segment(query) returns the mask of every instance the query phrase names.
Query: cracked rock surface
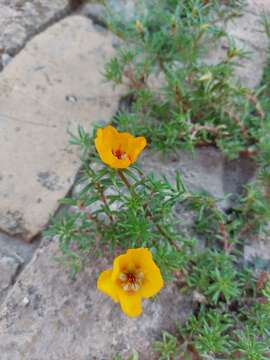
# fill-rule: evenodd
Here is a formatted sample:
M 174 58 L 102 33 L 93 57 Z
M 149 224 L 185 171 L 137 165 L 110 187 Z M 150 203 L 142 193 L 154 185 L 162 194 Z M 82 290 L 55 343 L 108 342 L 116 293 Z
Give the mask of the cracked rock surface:
M 31 0 L 33 1 L 25 0 L 0 0 L 0 52 L 12 55 L 23 46 L 28 39 L 38 31 L 39 31 L 45 26 L 56 20 L 65 14 L 66 14 L 69 9 L 69 0 Z
M 184 183 L 187 189 L 191 191 L 206 193 L 220 201 L 216 204 L 225 211 L 232 207 L 246 184 L 253 179 L 256 171 L 256 165 L 252 160 L 244 158 L 240 158 L 236 160 L 230 161 L 223 155 L 221 151 L 214 147 L 210 146 L 206 146 L 195 149 L 194 154 L 190 152 L 182 151 L 164 156 L 160 153 L 151 151 L 145 151 L 140 159 L 141 164 L 146 172 L 154 172 L 157 176 L 164 175 L 173 183 L 175 181 L 176 173 L 179 172 Z
M 35 250 L 39 244 L 38 240 L 32 244 L 27 244 L 19 240 L 0 233 L 0 304 L 1 304 L 8 292 L 8 291 L 15 281 L 16 277 L 23 268 L 30 260 Z
M 21 236 L 28 241 L 42 230 L 49 219 L 49 215 L 54 213 L 58 206 L 58 199 L 65 196 L 72 184 L 80 165 L 78 149 L 68 144 L 69 136 L 68 131 L 76 132 L 79 124 L 89 131 L 94 123 L 101 120 L 108 121 L 117 110 L 120 94 L 114 91 L 110 84 L 104 82 L 102 72 L 105 62 L 114 55 L 113 43 L 114 37 L 105 30 L 96 29 L 90 20 L 80 16 L 71 16 L 57 23 L 31 40 L 4 70 L 0 79 L 0 195 L 0 229 L 12 235 Z
M 111 359 L 118 351 L 126 357 L 134 348 L 141 354 L 140 360 L 148 360 L 154 357 L 150 346 L 160 334 L 161 330 L 172 330 L 175 323 L 184 321 L 192 309 L 192 301 L 190 296 L 181 294 L 179 289 L 172 284 L 167 284 L 155 299 L 143 301 L 144 312 L 140 318 L 127 318 L 120 310 L 117 304 L 96 289 L 96 282 L 99 271 L 110 267 L 110 260 L 100 259 L 90 259 L 90 263 L 84 272 L 80 273 L 74 281 L 70 279 L 62 264 L 55 260 L 60 255 L 57 243 L 45 241 L 32 260 L 23 272 L 2 305 L 0 312 L 0 344 L 1 360 L 35 360 L 57 360 L 61 359 L 70 360 Z

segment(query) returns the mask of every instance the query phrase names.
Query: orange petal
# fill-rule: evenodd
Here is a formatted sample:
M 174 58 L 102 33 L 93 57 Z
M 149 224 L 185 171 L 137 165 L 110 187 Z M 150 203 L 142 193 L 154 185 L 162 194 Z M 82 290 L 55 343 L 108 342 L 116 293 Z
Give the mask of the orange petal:
M 108 126 L 102 129 L 100 130 L 102 130 L 104 139 L 108 142 L 109 140 L 110 142 L 110 144 L 112 144 L 114 139 L 116 138 L 114 137 L 117 137 L 119 133 L 118 132 L 113 126 L 109 125 Z
M 126 132 L 122 133 L 119 133 L 119 140 L 120 144 L 118 144 L 118 148 L 119 148 L 129 156 L 132 164 L 135 160 L 136 160 L 138 156 L 147 144 L 146 139 L 143 137 L 135 137 L 130 134 Z
M 118 148 L 119 148 L 124 152 L 129 155 L 132 149 L 134 140 L 135 138 L 134 136 L 127 132 L 121 132 L 123 133 L 118 133 Z
M 128 159 L 124 160 L 118 159 L 118 158 L 114 156 L 114 157 L 113 161 L 109 164 L 112 168 L 123 169 L 127 168 L 131 163 L 132 162 Z
M 113 267 L 112 276 L 113 281 L 116 282 L 118 278 L 120 272 L 124 270 L 122 269 L 128 269 L 128 268 L 130 265 L 129 259 L 125 254 L 119 256 L 114 259 Z
M 142 312 L 141 301 L 141 297 L 138 293 L 128 294 L 127 292 L 121 291 L 118 295 L 122 311 L 128 316 L 131 317 L 135 317 L 139 316 Z
M 135 162 L 137 158 L 144 148 L 146 147 L 147 143 L 146 139 L 143 137 L 138 137 L 134 139 L 132 149 L 130 153 L 129 154 L 132 161 L 133 162 Z
M 145 298 L 148 298 L 153 296 L 157 294 L 161 289 L 164 285 L 163 279 L 160 271 L 158 267 L 157 267 L 154 262 L 150 269 L 147 269 L 146 273 L 145 271 L 145 280 L 140 291 L 141 296 Z
M 143 268 L 147 267 L 151 267 L 152 263 L 154 263 L 153 261 L 152 254 L 150 250 L 146 248 L 137 248 L 133 249 L 129 249 L 126 254 L 126 256 L 128 259 L 128 261 L 133 263 Z
M 115 302 L 119 302 L 118 298 L 116 285 L 112 279 L 112 270 L 110 269 L 102 272 L 99 276 L 97 283 L 97 288 L 104 293 L 112 298 Z
M 98 129 L 97 134 L 95 141 L 95 145 L 98 153 L 101 159 L 105 164 L 109 165 L 113 162 L 115 157 L 113 156 L 112 151 L 112 146 L 113 138 L 115 135 L 115 131 L 116 131 L 113 127 L 109 126 L 104 129 Z

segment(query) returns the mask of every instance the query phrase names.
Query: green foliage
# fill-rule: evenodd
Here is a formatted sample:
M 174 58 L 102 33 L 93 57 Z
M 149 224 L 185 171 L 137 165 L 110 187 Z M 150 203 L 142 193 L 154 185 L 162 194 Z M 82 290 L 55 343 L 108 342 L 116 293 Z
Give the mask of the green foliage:
M 154 350 L 160 354 L 160 359 L 178 359 L 180 355 L 187 359 L 191 358 L 190 349 L 204 358 L 235 359 L 241 353 L 240 358 L 254 360 L 267 359 L 269 346 L 270 322 L 270 289 L 267 285 L 263 290 L 248 268 L 243 265 L 240 247 L 246 235 L 262 229 L 269 218 L 269 210 L 262 191 L 254 185 L 247 187 L 246 195 L 239 199 L 237 206 L 228 215 L 219 209 L 215 200 L 208 195 L 188 192 L 177 173 L 174 186 L 164 178 L 158 178 L 152 174 L 144 175 L 139 167 L 134 165 L 124 170 L 114 170 L 104 165 L 95 157 L 92 145 L 93 139 L 80 128 L 78 136 L 72 136 L 72 141 L 81 147 L 83 167 L 78 188 L 71 197 L 62 199 L 61 203 L 69 207 L 51 225 L 47 233 L 58 237 L 65 263 L 71 268 L 73 274 L 81 270 L 92 254 L 99 256 L 107 250 L 132 248 L 141 246 L 150 248 L 166 280 L 174 277 L 183 291 L 194 292 L 197 309 L 182 328 L 179 339 L 165 332 L 162 336 L 162 340 L 155 343 Z M 194 216 L 193 236 L 189 238 L 182 229 L 175 208 L 176 204 L 180 204 L 182 208 Z M 262 171 L 258 177 L 260 184 L 268 185 L 269 176 L 266 171 Z M 200 251 L 198 244 L 203 239 L 209 247 Z
M 130 356 L 129 356 L 125 359 L 120 355 L 119 354 L 114 356 L 112 360 L 139 360 L 139 356 L 137 352 L 134 350 Z
M 214 305 L 223 300 L 225 303 L 229 303 L 233 300 L 237 299 L 239 295 L 239 286 L 240 278 L 237 279 L 237 271 L 234 267 L 233 261 L 233 257 L 221 252 L 207 250 L 203 252 L 196 254 L 192 260 L 191 260 L 194 265 L 191 269 L 186 279 L 187 283 L 190 288 L 194 287 L 206 297 L 208 303 Z M 207 267 L 207 273 L 205 270 Z
M 246 355 L 245 359 L 264 359 L 267 353 L 267 343 L 268 339 L 267 334 L 269 326 L 267 322 L 268 319 L 264 319 L 267 312 L 262 310 L 255 284 L 254 279 L 251 273 L 240 268 L 233 257 L 216 251 L 205 250 L 204 252 L 198 254 L 192 261 L 193 267 L 189 272 L 187 279 L 188 285 L 202 295 L 202 299 L 198 314 L 191 316 L 183 331 L 183 335 L 188 338 L 195 347 L 199 354 L 206 358 L 210 357 L 222 359 L 232 359 L 237 358 L 236 354 L 240 352 Z M 254 346 L 252 339 L 244 336 L 240 336 L 241 333 L 244 325 L 247 331 L 252 328 L 251 334 L 256 341 Z M 258 322 L 258 307 L 263 320 Z M 253 353 L 258 355 L 254 358 Z M 269 299 L 265 298 L 268 303 Z M 270 306 L 265 304 L 263 306 Z
M 196 359 L 222 359 L 265 360 L 269 358 L 270 352 L 270 340 L 269 336 L 270 332 L 269 314 L 270 298 L 269 281 L 261 292 L 254 288 L 252 293 L 247 298 L 247 286 L 252 285 L 253 279 L 249 278 L 248 283 L 243 283 L 237 298 L 232 299 L 226 305 L 222 300 L 212 305 L 207 301 L 203 304 L 199 305 L 198 311 L 190 317 L 185 325 L 180 327 L 178 336 L 166 333 L 166 336 L 162 335 L 162 340 L 152 346 L 160 355 L 159 359 L 180 359 L 180 353 L 183 359 L 193 359 L 192 355 L 196 354 Z M 235 278 L 235 286 L 240 286 Z
M 55 220 L 53 220 L 47 234 L 57 236 L 59 240 L 61 249 L 69 266 L 71 263 L 73 274 L 80 270 L 89 256 L 89 252 L 98 254 L 102 247 L 107 246 L 111 251 L 114 247 L 125 249 L 137 247 L 147 247 L 151 249 L 167 278 L 171 273 L 186 263 L 185 253 L 192 247 L 192 241 L 185 239 L 177 227 L 178 219 L 173 210 L 177 203 L 185 202 L 187 198 L 191 196 L 184 188 L 179 173 L 176 177 L 176 183 L 174 187 L 164 178 L 157 178 L 152 174 L 144 176 L 141 170 L 134 165 L 124 170 L 116 170 L 102 164 L 95 158 L 88 159 L 92 152 L 89 145 L 90 137 L 79 127 L 78 136 L 72 136 L 72 142 L 81 146 L 83 166 L 80 181 L 80 189 L 72 197 L 59 200 L 62 204 L 70 206 L 70 210 L 65 212 Z
M 261 86 L 254 91 L 244 88 L 232 81 L 236 62 L 246 54 L 236 48 L 234 41 L 225 32 L 222 23 L 238 15 L 242 1 L 172 0 L 165 1 L 149 0 L 139 4 L 137 14 L 128 22 L 118 15 L 111 14 L 108 21 L 110 28 L 124 40 L 116 57 L 107 64 L 104 76 L 110 81 L 127 87 L 127 99 L 131 104 L 129 111 L 119 112 L 112 121 L 119 129 L 146 136 L 152 147 L 163 151 L 174 150 L 182 148 L 192 150 L 196 145 L 216 144 L 230 160 L 242 156 L 253 159 L 257 166 L 257 179 L 245 187 L 242 195 L 235 200 L 235 206 L 226 213 L 218 207 L 218 201 L 207 194 L 189 192 L 184 186 L 178 173 L 174 186 L 165 178 L 159 178 L 152 174 L 144 175 L 139 167 L 132 166 L 125 170 L 118 171 L 102 165 L 96 157 L 93 145 L 93 137 L 80 127 L 77 136 L 72 135 L 71 143 L 80 146 L 83 166 L 79 182 L 80 186 L 71 197 L 62 199 L 61 203 L 68 208 L 52 223 L 47 233 L 58 238 L 65 262 L 75 274 L 85 266 L 90 254 L 100 255 L 110 251 L 142 246 L 150 248 L 165 278 L 173 278 L 181 290 L 194 295 L 194 312 L 175 336 L 163 331 L 161 340 L 152 345 L 160 360 L 182 359 L 225 359 L 262 360 L 270 358 L 270 295 L 269 275 L 256 277 L 243 261 L 243 245 L 248 238 L 258 236 L 265 231 L 270 218 L 270 108 L 269 104 L 270 88 L 270 61 L 268 61 Z M 226 39 L 228 44 L 223 61 L 211 65 L 205 60 L 209 44 L 216 44 L 221 38 Z M 174 207 L 179 205 L 195 219 L 193 225 L 187 235 Z M 270 38 L 270 18 L 266 14 L 262 19 L 266 32 Z M 139 359 L 138 354 L 134 353 L 129 359 Z M 119 354 L 113 360 L 123 359 Z
M 167 332 L 163 332 L 162 335 L 162 340 L 160 341 L 155 342 L 153 346 L 154 351 L 158 352 L 160 354 L 159 359 L 162 360 L 168 360 L 177 359 L 177 340 L 174 336 Z
M 203 355 L 206 354 L 212 355 L 229 354 L 229 337 L 228 332 L 232 326 L 232 320 L 229 314 L 223 314 L 215 310 L 211 310 L 207 311 L 203 308 L 197 317 L 192 316 L 189 321 L 187 325 L 185 330 L 190 332 L 188 333 L 194 337 L 194 344 L 198 352 Z
M 270 343 L 269 340 L 259 341 L 256 332 L 254 332 L 254 328 L 246 327 L 245 329 L 237 332 L 235 334 L 238 340 L 234 345 L 235 347 L 235 351 L 239 352 L 244 359 L 253 360 L 265 360 L 269 359 L 269 347 Z
M 186 148 L 190 149 L 197 144 L 215 144 L 230 158 L 235 158 L 242 153 L 247 153 L 252 156 L 260 145 L 261 132 L 258 123 L 269 127 L 269 121 L 265 116 L 258 101 L 258 93 L 245 88 L 232 81 L 238 60 L 249 55 L 241 49 L 237 48 L 233 39 L 226 34 L 223 24 L 240 15 L 242 2 L 232 1 L 206 1 L 198 0 L 161 2 L 157 0 L 148 0 L 139 4 L 136 13 L 132 19 L 126 20 L 118 14 L 110 14 L 108 21 L 109 28 L 125 40 L 120 47 L 117 56 L 108 63 L 105 70 L 105 78 L 117 85 L 125 85 L 131 102 L 129 111 L 120 112 L 113 121 L 118 127 L 136 134 L 145 135 L 151 142 L 152 147 L 164 151 Z M 212 64 L 207 61 L 207 55 L 221 39 L 226 40 L 227 45 L 222 59 Z M 268 19 L 266 15 L 263 21 L 268 30 Z M 268 157 L 270 152 L 267 148 Z

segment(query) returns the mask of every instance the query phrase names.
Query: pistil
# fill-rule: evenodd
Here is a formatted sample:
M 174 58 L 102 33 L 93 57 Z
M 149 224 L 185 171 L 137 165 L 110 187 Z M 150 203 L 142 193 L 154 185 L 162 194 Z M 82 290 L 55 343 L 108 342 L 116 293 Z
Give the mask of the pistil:
M 121 272 L 118 277 L 118 278 L 120 281 L 122 289 L 127 292 L 136 292 L 141 288 L 144 278 L 144 273 L 141 271 L 137 272 Z

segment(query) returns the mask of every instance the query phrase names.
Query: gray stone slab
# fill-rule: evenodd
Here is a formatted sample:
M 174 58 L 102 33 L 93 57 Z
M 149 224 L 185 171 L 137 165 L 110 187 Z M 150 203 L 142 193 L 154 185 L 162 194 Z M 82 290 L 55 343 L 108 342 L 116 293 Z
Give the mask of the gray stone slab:
M 6 52 L 12 55 L 24 45 L 27 39 L 53 21 L 66 14 L 69 9 L 69 0 L 22 0 L 0 0 L 0 48 L 1 52 Z
M 269 12 L 270 8 L 270 0 L 247 0 L 246 2 L 248 10 L 249 11 L 252 13 L 259 15 L 261 15 L 263 11 L 264 12 Z
M 49 217 L 58 207 L 57 201 L 67 193 L 81 164 L 77 148 L 68 144 L 69 137 L 68 130 L 76 133 L 78 124 L 90 131 L 93 123 L 102 120 L 108 121 L 117 110 L 120 93 L 113 91 L 111 84 L 105 83 L 102 74 L 105 64 L 114 54 L 113 44 L 114 38 L 109 32 L 97 30 L 89 19 L 79 16 L 72 16 L 63 20 L 32 39 L 14 60 L 5 68 L 0 77 L 0 228 L 12 235 L 19 235 L 28 240 L 37 234 L 46 224 Z
M 260 13 L 257 6 L 251 2 L 245 8 L 243 14 L 227 24 L 227 33 L 233 40 L 238 48 L 244 50 L 246 53 L 246 57 L 238 61 L 235 70 L 235 79 L 239 81 L 242 85 L 250 88 L 254 88 L 260 84 L 262 78 L 263 70 L 266 62 L 268 51 L 269 41 L 264 31 L 261 19 L 261 13 L 263 11 L 263 7 L 260 8 L 261 12 Z M 211 63 L 216 63 L 224 59 L 228 46 L 227 41 L 222 40 L 219 46 L 211 50 L 207 56 L 208 57 L 207 61 Z
M 106 0 L 105 3 L 107 5 L 105 6 L 98 1 L 85 2 L 79 10 L 79 12 L 86 16 L 97 20 L 98 21 L 104 21 L 104 16 L 106 12 L 106 6 L 111 11 L 117 13 L 125 19 L 130 20 L 135 17 L 135 11 L 141 0 Z
M 270 223 L 266 225 L 266 230 L 263 234 L 259 231 L 251 236 L 249 236 L 244 246 L 244 259 L 246 263 L 253 266 L 256 272 L 259 273 L 262 271 L 270 272 Z
M 0 304 L 9 287 L 15 279 L 16 274 L 18 271 L 21 265 L 20 259 L 17 257 L 10 256 L 6 255 L 4 255 L 0 253 Z
M 19 258 L 21 263 L 26 264 L 24 263 L 28 263 L 31 259 L 34 252 L 38 246 L 40 241 L 36 241 L 30 244 L 23 241 L 17 238 L 12 237 L 2 233 L 0 233 L 0 254 L 4 254 L 10 256 Z
M 171 155 L 164 155 L 150 151 L 145 151 L 139 160 L 146 172 L 153 172 L 159 175 L 163 174 L 172 182 L 175 180 L 176 172 L 180 173 L 184 183 L 188 190 L 198 192 L 202 192 L 210 195 L 219 200 L 218 205 L 221 209 L 226 210 L 233 206 L 234 202 L 237 197 L 243 190 L 243 186 L 253 179 L 256 169 L 255 163 L 251 159 L 241 158 L 230 162 L 217 148 L 210 146 L 195 149 L 194 154 L 184 151 L 180 151 Z
M 241 84 L 250 88 L 254 88 L 260 84 L 268 54 L 269 40 L 266 35 L 263 27 L 260 14 L 256 14 L 254 15 L 248 12 L 247 8 L 242 16 L 229 23 L 228 28 L 228 33 L 233 39 L 234 37 L 237 46 L 247 52 L 247 58 L 240 60 L 236 69 L 235 73 Z M 249 7 L 253 10 L 253 5 Z
M 29 262 L 33 254 L 39 243 L 38 240 L 32 244 L 28 244 L 18 239 L 10 237 L 4 234 L 0 233 L 0 304 L 4 299 L 9 289 L 13 284 L 18 274 L 23 268 L 25 264 Z
M 36 253 L 33 259 L 23 272 L 2 305 L 0 312 L 0 346 L 1 360 L 57 360 L 61 359 L 70 360 L 111 359 L 115 353 L 120 352 L 125 356 L 134 348 L 141 353 L 140 360 L 148 360 L 153 358 L 151 347 L 152 342 L 160 336 L 161 330 L 171 330 L 176 321 L 183 322 L 190 313 L 192 306 L 192 301 L 191 297 L 181 295 L 180 290 L 171 285 L 166 285 L 154 300 L 148 300 L 143 303 L 144 311 L 142 316 L 138 318 L 127 318 L 120 310 L 118 305 L 96 289 L 96 282 L 99 272 L 109 267 L 110 262 L 100 259 L 91 259 L 90 264 L 84 272 L 79 274 L 76 280 L 71 280 L 62 265 L 54 259 L 59 255 L 56 242 L 43 245 Z
M 269 265 L 268 266 L 268 270 L 270 270 L 270 236 L 262 238 L 261 236 L 258 240 L 258 238 L 255 238 L 252 243 L 251 241 L 244 246 L 244 255 L 245 261 L 249 262 L 253 262 L 257 259 L 268 261 Z

